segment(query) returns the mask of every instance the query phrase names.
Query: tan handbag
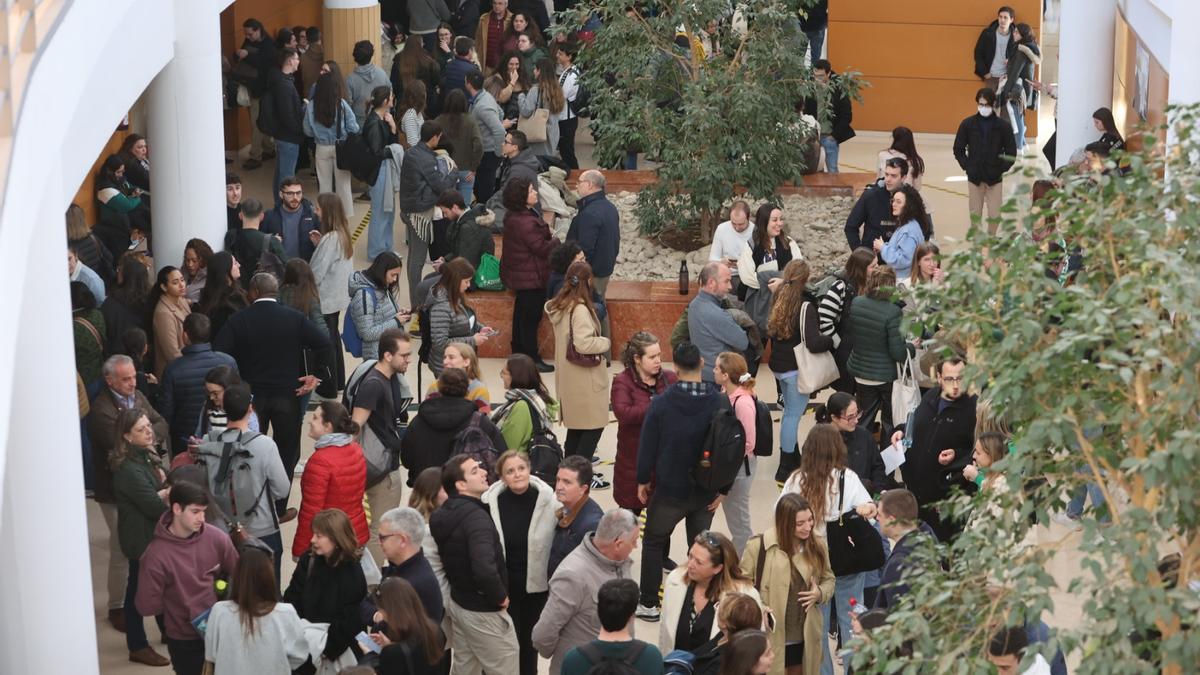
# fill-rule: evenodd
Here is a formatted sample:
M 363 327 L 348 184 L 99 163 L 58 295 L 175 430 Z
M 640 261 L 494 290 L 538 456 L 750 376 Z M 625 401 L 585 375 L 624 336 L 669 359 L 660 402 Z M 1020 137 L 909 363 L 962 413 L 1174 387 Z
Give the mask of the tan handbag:
M 517 129 L 523 133 L 529 143 L 545 143 L 548 139 L 548 133 L 547 129 L 550 113 L 548 109 L 541 106 L 541 97 L 539 92 L 538 102 L 539 106 L 534 111 L 530 117 L 519 117 L 518 122 Z

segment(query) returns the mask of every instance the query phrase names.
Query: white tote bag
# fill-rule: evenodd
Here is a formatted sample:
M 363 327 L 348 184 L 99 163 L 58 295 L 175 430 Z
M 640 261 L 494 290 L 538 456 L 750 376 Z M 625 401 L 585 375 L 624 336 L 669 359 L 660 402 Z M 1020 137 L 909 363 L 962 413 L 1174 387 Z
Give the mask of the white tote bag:
M 892 392 L 892 420 L 895 425 L 908 424 L 910 415 L 915 411 L 921 400 L 921 395 L 916 375 L 918 371 L 918 367 L 911 353 L 902 364 L 897 364 L 897 378 L 893 385 Z
M 800 342 L 793 348 L 797 367 L 797 390 L 801 393 L 809 395 L 833 383 L 840 375 L 832 352 L 813 353 L 805 345 L 803 341 L 803 327 L 806 323 L 806 315 L 810 308 L 812 302 L 805 302 L 802 307 L 800 321 Z

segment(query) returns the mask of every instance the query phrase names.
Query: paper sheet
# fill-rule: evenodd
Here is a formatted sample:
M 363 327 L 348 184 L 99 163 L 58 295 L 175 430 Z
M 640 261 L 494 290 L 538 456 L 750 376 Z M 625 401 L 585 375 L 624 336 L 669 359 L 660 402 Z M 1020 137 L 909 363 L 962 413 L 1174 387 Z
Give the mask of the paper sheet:
M 905 453 L 900 441 L 883 450 L 881 454 L 885 467 L 885 473 L 890 474 L 894 472 L 900 466 L 905 463 Z

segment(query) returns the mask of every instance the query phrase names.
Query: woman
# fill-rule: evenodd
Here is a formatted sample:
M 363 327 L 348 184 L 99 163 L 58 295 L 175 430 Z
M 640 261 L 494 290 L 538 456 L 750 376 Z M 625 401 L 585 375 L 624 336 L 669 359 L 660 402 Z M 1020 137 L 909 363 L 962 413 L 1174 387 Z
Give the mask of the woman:
M 491 478 L 495 478 L 495 461 L 500 453 L 507 449 L 503 436 L 487 415 L 480 413 L 474 402 L 466 399 L 469 379 L 462 369 L 450 368 L 442 371 L 438 381 L 439 395 L 422 402 L 401 441 L 399 453 L 402 464 L 408 468 L 410 479 L 425 468 L 442 465 L 452 456 L 460 452 L 468 452 L 487 469 Z M 464 437 L 469 443 L 466 449 L 462 448 L 460 435 L 468 428 L 472 428 L 471 434 Z
M 794 350 L 800 344 L 811 353 L 824 353 L 834 349 L 835 339 L 821 332 L 819 326 L 819 310 L 807 291 L 810 274 L 808 264 L 801 260 L 791 260 L 784 269 L 782 282 L 775 290 L 775 300 L 768 319 L 767 333 L 772 345 L 768 365 L 777 380 L 777 388 L 783 394 L 784 410 L 780 426 L 780 461 L 775 477 L 776 482 L 783 482 L 798 464 L 797 439 L 798 428 L 812 392 L 800 392 L 798 388 L 798 365 Z
M 465 294 L 470 285 L 475 270 L 465 259 L 458 257 L 447 262 L 440 267 L 441 278 L 429 293 L 429 325 L 430 343 L 428 365 L 435 378 L 442 373 L 445 348 L 452 343 L 465 343 L 472 346 L 479 346 L 487 342 L 491 330 L 478 322 L 474 310 L 466 303 Z
M 769 672 L 773 675 L 818 675 L 824 658 L 826 639 L 822 609 L 834 594 L 835 583 L 825 542 L 814 534 L 815 518 L 810 502 L 798 494 L 785 494 L 776 502 L 773 526 L 749 542 L 741 563 L 743 572 L 754 581 L 768 607 L 772 607 L 776 629 L 770 633 L 771 647 L 775 653 L 784 655 L 782 659 L 777 659 Z
M 288 260 L 284 268 L 284 274 L 278 295 L 278 303 L 295 309 L 306 316 L 312 326 L 323 333 L 327 330 L 316 282 L 309 264 L 301 258 L 293 258 Z M 332 349 L 324 350 L 319 352 L 305 349 L 303 353 L 302 369 L 304 375 L 314 375 L 322 381 L 332 380 Z M 301 410 L 307 410 L 307 405 L 310 394 L 300 398 Z
M 475 351 L 469 344 L 461 342 L 452 342 L 446 345 L 442 361 L 442 369 L 457 368 L 464 370 L 470 380 L 466 398 L 473 401 L 478 409 L 485 414 L 491 414 L 490 394 L 486 386 L 483 382 L 478 357 Z M 426 394 L 426 398 L 438 395 L 438 387 L 436 379 L 430 386 Z
M 526 76 L 532 81 L 538 81 L 537 65 L 548 61 L 549 53 L 539 37 L 534 37 L 535 31 L 526 31 L 525 33 L 518 35 L 515 43 L 517 51 L 521 55 Z
M 737 551 L 726 535 L 707 529 L 697 535 L 688 551 L 687 564 L 679 566 L 668 574 L 664 583 L 659 646 L 664 655 L 675 649 L 691 651 L 701 647 L 717 634 L 719 627 L 716 619 L 716 606 L 726 593 L 737 592 L 749 595 L 761 606 L 759 594 L 739 566 Z
M 428 103 L 427 107 L 431 115 L 437 112 L 436 108 L 439 98 L 436 94 L 440 78 L 441 68 L 436 60 L 427 54 L 420 40 L 406 40 L 403 47 L 393 61 L 390 77 L 394 92 L 404 92 L 409 82 L 418 81 L 423 83 L 426 89 Z
M 301 618 L 313 623 L 329 623 L 323 655 L 323 659 L 338 660 L 348 649 L 356 659 L 359 651 L 354 638 L 361 628 L 359 607 L 367 592 L 356 534 L 347 515 L 339 509 L 326 509 L 316 514 L 312 520 L 311 547 L 300 557 L 283 599 L 294 606 Z M 298 673 L 315 673 L 315 668 L 310 660 L 294 672 Z
M 907 278 L 911 273 L 913 255 L 918 245 L 928 240 L 932 234 L 932 230 L 923 200 L 916 189 L 908 185 L 903 185 L 892 195 L 892 214 L 900 225 L 886 243 L 881 236 L 873 241 L 873 250 L 879 254 L 884 263 L 892 267 L 897 278 Z
M 718 633 L 703 646 L 692 652 L 695 656 L 692 673 L 696 675 L 718 675 L 722 657 L 730 640 L 739 633 L 746 630 L 760 630 L 764 628 L 764 611 L 755 599 L 748 595 L 737 592 L 729 592 L 722 597 L 717 612 Z
M 166 266 L 158 272 L 155 288 L 151 294 L 150 302 L 153 309 L 152 322 L 154 338 L 155 366 L 154 376 L 161 378 L 167 363 L 179 357 L 184 346 L 183 321 L 191 312 L 191 307 L 185 296 L 186 286 L 182 271 L 172 266 Z
M 730 642 L 721 660 L 719 675 L 767 675 L 777 660 L 767 633 L 760 630 L 747 630 L 735 636 Z
M 750 498 L 757 458 L 754 453 L 757 441 L 757 409 L 754 391 L 755 381 L 748 371 L 747 363 L 742 355 L 734 352 L 721 352 L 717 357 L 713 373 L 715 382 L 729 398 L 731 407 L 736 417 L 741 423 L 744 432 L 745 458 L 744 463 L 723 502 L 722 507 L 735 549 L 739 551 L 744 550 L 746 541 L 753 535 L 750 507 Z
M 205 285 L 201 292 L 197 307 L 198 311 L 209 317 L 211 326 L 210 335 L 215 338 L 228 319 L 235 313 L 249 306 L 249 300 L 240 282 L 241 276 L 241 268 L 236 258 L 230 252 L 222 251 L 213 254 L 209 261 L 207 268 Z
M 878 445 L 867 430 L 858 423 L 860 418 L 859 407 L 853 395 L 843 392 L 835 392 L 822 404 L 817 406 L 815 414 L 817 424 L 831 424 L 839 431 L 847 450 L 847 466 L 858 476 L 868 493 L 877 494 L 888 486 Z
M 1010 39 L 1016 47 L 1014 52 L 1010 48 L 1004 83 L 998 92 L 997 101 L 1002 107 L 1002 113 L 1012 126 L 1017 150 L 1019 154 L 1025 145 L 1025 109 L 1037 111 L 1037 91 L 1031 84 L 1035 79 L 1035 67 L 1041 63 L 1041 52 L 1030 24 L 1018 23 L 1012 26 Z
M 366 546 L 369 538 L 369 528 L 363 505 L 363 500 L 366 487 L 366 462 L 361 448 L 355 439 L 360 429 L 342 404 L 335 401 L 324 401 L 316 408 L 308 425 L 308 437 L 314 440 L 314 451 L 305 464 L 301 485 L 301 501 L 292 552 L 296 559 L 306 551 L 312 539 L 312 522 L 316 514 L 327 509 L 338 509 L 348 517 L 355 533 L 358 547 Z
M 803 446 L 800 466 L 785 483 L 782 494 L 798 494 L 809 504 L 816 522 L 814 530 L 816 536 L 825 539 L 827 523 L 837 521 L 843 514 L 855 511 L 864 518 L 874 518 L 876 511 L 874 502 L 856 473 L 847 465 L 847 450 L 839 429 L 831 424 L 817 424 L 810 432 Z M 834 604 L 839 628 L 844 640 L 850 637 L 850 598 L 863 602 L 866 572 L 837 576 L 834 591 Z M 828 611 L 822 609 L 825 619 L 825 633 L 829 632 Z
M 455 172 L 456 188 L 462 196 L 465 204 L 470 205 L 472 201 L 475 172 L 479 165 L 483 155 L 482 142 L 479 128 L 473 116 L 469 113 L 466 97 L 461 89 L 453 89 L 447 94 L 444 109 L 437 119 L 443 126 L 444 133 L 439 147 L 447 147 L 451 157 L 458 167 Z
M 878 161 L 877 178 L 883 178 L 885 164 L 888 159 L 896 158 L 905 159 L 910 169 L 902 178 L 904 183 L 911 185 L 918 190 L 921 190 L 922 178 L 925 171 L 924 161 L 916 150 L 913 132 L 908 127 L 898 126 L 892 130 L 892 142 L 888 149 L 883 150 L 878 153 Z
M 106 333 L 104 317 L 96 306 L 95 298 L 83 282 L 70 282 L 70 294 L 72 313 L 74 352 L 76 369 L 89 391 L 89 398 L 93 398 L 99 392 L 102 379 L 102 368 L 106 353 L 106 344 L 103 337 Z
M 439 67 L 439 71 L 444 71 L 448 63 L 454 58 L 453 45 L 454 36 L 452 27 L 448 24 L 442 22 L 437 29 L 437 47 L 434 51 L 435 59 Z
M 982 491 L 1007 488 L 1002 474 L 989 470 L 995 463 L 1005 458 L 1009 452 L 1009 440 L 1004 434 L 994 431 L 988 431 L 979 435 L 973 450 L 973 463 L 964 467 L 962 473 L 965 480 L 972 482 Z
M 72 203 L 66 210 L 66 223 L 68 244 L 76 253 L 78 260 L 97 273 L 104 282 L 106 287 L 111 287 L 115 272 L 112 254 L 92 231 L 92 228 L 88 226 L 83 209 L 79 205 Z
M 308 655 L 308 646 L 304 636 L 304 628 L 294 606 L 277 600 L 277 584 L 270 555 L 257 548 L 247 547 L 240 553 L 229 591 L 228 599 L 217 602 L 210 611 L 204 636 L 205 658 L 216 673 L 254 673 L 258 675 L 288 675 L 305 663 Z
M 592 303 L 592 270 L 588 262 L 575 262 L 568 269 L 564 286 L 555 297 L 546 303 L 545 309 L 554 330 L 556 359 L 559 364 L 555 372 L 556 391 L 562 404 L 562 423 L 568 429 L 563 449 L 565 456 L 580 455 L 591 460 L 608 420 L 609 376 L 603 364 L 611 349 L 610 339 L 601 335 L 601 325 Z M 572 361 L 568 355 L 572 351 L 583 357 L 591 357 L 592 365 L 586 366 Z
M 580 73 L 574 63 L 577 48 L 573 46 L 556 49 L 555 56 L 557 62 L 556 73 L 565 101 L 565 106 L 558 123 L 559 131 L 558 153 L 564 162 L 573 170 L 578 169 L 579 165 L 575 152 L 575 137 L 579 124 L 578 114 L 575 109 L 576 99 L 580 91 Z
M 189 303 L 195 304 L 199 302 L 202 291 L 206 284 L 207 276 L 207 267 L 214 253 L 208 243 L 202 239 L 194 238 L 187 242 L 184 253 L 183 268 L 186 287 L 185 296 Z
M 332 354 L 333 380 L 317 389 L 318 394 L 325 398 L 334 398 L 346 380 L 345 369 L 340 347 L 339 314 L 345 311 L 349 304 L 349 298 L 345 290 L 353 269 L 353 244 L 342 200 L 332 193 L 324 192 L 319 194 L 316 201 L 315 214 L 320 222 L 319 235 L 315 236 L 316 245 L 310 264 L 320 300 L 320 311 L 333 346 Z
M 555 74 L 553 63 L 548 58 L 542 58 L 533 68 L 533 85 L 527 92 L 517 95 L 521 119 L 528 119 L 539 109 L 546 109 L 549 113 L 546 124 L 546 140 L 538 142 L 530 142 L 528 147 L 535 156 L 543 155 L 556 156 L 559 143 L 559 123 L 567 113 L 567 105 L 563 91 Z
M 374 261 L 381 253 L 393 249 L 394 194 L 391 184 L 391 150 L 388 146 L 397 142 L 398 131 L 396 122 L 391 112 L 394 100 L 390 87 L 380 86 L 373 90 L 366 116 L 363 125 L 362 136 L 373 157 L 378 161 L 362 179 L 370 185 L 371 211 L 368 227 L 368 257 Z
M 427 98 L 426 88 L 423 82 L 413 80 L 403 91 L 396 107 L 396 112 L 400 118 L 400 132 L 397 132 L 401 144 L 406 150 L 420 143 L 420 128 L 424 124 Z
M 127 180 L 130 184 L 144 192 L 150 192 L 150 166 L 148 160 L 148 145 L 146 139 L 138 134 L 129 134 L 123 141 L 118 154 L 125 163 Z
M 539 45 L 542 43 L 541 30 L 535 19 L 528 13 L 519 11 L 513 13 L 511 21 L 502 34 L 503 52 L 510 52 L 516 50 L 519 37 L 523 34 L 527 35 L 530 40 Z M 506 63 L 503 58 L 501 64 Z
M 419 472 L 413 481 L 408 502 L 408 506 L 417 510 L 427 523 L 433 512 L 448 499 L 441 482 L 441 467 L 431 467 Z M 436 543 L 431 536 L 424 536 L 422 543 L 422 550 L 440 584 L 444 606 L 448 606 L 450 595 L 449 584 L 445 577 L 444 570 Z M 442 622 L 445 626 L 449 625 L 448 618 Z
M 224 393 L 230 386 L 244 383 L 237 372 L 231 366 L 218 366 L 208 371 L 204 378 L 204 385 L 206 396 L 194 437 L 203 438 L 209 434 L 218 435 L 227 428 L 228 417 L 224 410 Z M 250 411 L 249 430 L 259 433 L 260 429 L 256 412 Z
M 131 328 L 148 329 L 149 301 L 152 286 L 150 275 L 140 256 L 125 253 L 118 262 L 115 287 L 108 294 L 100 309 L 105 321 L 106 331 L 105 340 L 106 344 L 118 344 L 123 333 Z
M 507 569 L 509 606 L 508 612 L 513 621 L 519 647 L 521 675 L 533 675 L 537 672 L 538 656 L 531 642 L 532 631 L 545 605 L 549 590 L 547 573 L 550 549 L 557 527 L 556 511 L 562 506 L 555 497 L 555 489 L 530 473 L 529 461 L 525 453 L 509 449 L 498 458 L 495 469 L 501 480 L 490 486 L 480 499 L 488 507 L 500 535 Z
M 621 359 L 625 369 L 613 377 L 611 389 L 611 409 L 617 421 L 617 444 L 614 471 L 614 499 L 619 507 L 631 509 L 638 515 L 647 505 L 638 499 L 636 472 L 640 433 L 652 398 L 663 393 L 679 379 L 675 373 L 662 367 L 662 349 L 657 336 L 645 331 L 639 331 L 633 335 L 622 350 Z
M 911 288 L 924 284 L 934 284 L 941 283 L 944 279 L 944 272 L 940 265 L 940 249 L 934 242 L 926 241 L 918 244 L 913 254 L 911 271 L 908 277 L 898 279 L 898 287 Z
M 870 430 L 874 427 L 876 415 L 881 413 L 882 423 L 880 438 L 890 437 L 893 424 L 890 401 L 893 383 L 896 377 L 896 367 L 907 359 L 908 354 L 901 328 L 902 310 L 892 299 L 895 290 L 896 276 L 891 266 L 883 265 L 870 272 L 862 295 L 854 298 L 846 322 L 845 335 L 852 345 L 846 368 L 854 380 L 856 397 L 863 415 L 862 424 Z
M 527 91 L 532 84 L 529 74 L 523 74 L 525 85 L 519 91 L 514 88 L 507 91 L 507 99 L 501 102 L 501 98 L 505 97 L 507 85 L 505 74 L 498 72 L 484 79 L 484 90 L 493 96 L 501 106 L 501 122 L 511 121 L 508 130 L 515 129 L 520 116 L 519 93 Z
M 505 401 L 495 412 L 492 417 L 510 449 L 526 452 L 535 431 L 535 420 L 541 430 L 550 429 L 559 412 L 558 403 L 549 393 L 533 360 L 525 354 L 512 354 L 507 360 L 500 373 L 505 389 Z
M 753 245 L 748 244 L 744 246 L 738 260 L 738 274 L 741 284 L 739 291 L 739 298 L 744 299 L 748 289 L 760 290 L 758 273 L 766 271 L 782 271 L 792 259 L 802 259 L 802 255 L 795 241 L 785 233 L 782 209 L 774 204 L 765 203 L 758 208 L 755 217 L 755 231 Z
M 1097 140 L 1108 145 L 1110 149 L 1110 152 L 1124 150 L 1125 148 L 1123 137 L 1116 125 L 1111 108 L 1103 107 L 1097 109 L 1092 116 L 1094 128 L 1098 131 L 1102 132 L 1102 136 Z
M 303 123 L 304 134 L 315 140 L 315 167 L 321 193 L 336 193 L 346 213 L 353 213 L 353 202 L 350 171 L 337 168 L 337 144 L 345 140 L 352 133 L 359 133 L 360 128 L 353 110 L 344 97 L 344 80 L 340 80 L 330 73 L 325 73 L 317 79 L 310 104 L 305 107 Z
M 503 229 L 501 263 L 501 278 L 505 286 L 516 293 L 512 323 L 513 328 L 512 345 L 513 352 L 527 355 L 534 360 L 540 372 L 553 372 L 554 367 L 542 361 L 538 353 L 537 330 L 543 316 L 545 292 L 549 277 L 548 256 L 558 243 L 538 210 L 534 208 L 539 201 L 536 186 L 527 178 L 518 176 L 510 179 L 503 189 L 502 202 L 506 210 Z
M 143 196 L 144 192 L 127 181 L 125 161 L 115 154 L 109 156 L 103 164 L 95 182 L 97 198 L 101 205 L 101 220 L 111 220 L 115 222 L 123 222 L 128 219 L 127 225 L 130 230 L 136 228 L 145 233 L 150 233 L 150 210 L 147 201 Z
M 419 675 L 438 675 L 443 671 L 438 666 L 444 655 L 444 641 L 436 624 L 428 618 L 418 594 L 408 581 L 399 577 L 385 578 L 373 595 L 377 610 L 373 618 L 376 626 L 382 626 L 381 630 L 370 632 L 371 639 L 383 647 L 380 653 L 377 672 L 388 674 Z
M 511 116 L 505 115 L 506 119 L 518 116 L 519 112 L 517 95 L 529 91 L 533 82 L 524 66 L 521 54 L 515 51 L 506 51 L 501 58 L 497 75 L 501 76 L 504 86 L 494 97 L 507 113 L 511 105 L 516 112 Z
M 148 665 L 165 666 L 170 662 L 149 645 L 141 616 L 135 605 L 140 557 L 154 537 L 155 530 L 167 508 L 166 503 L 167 488 L 163 487 L 165 477 L 160 460 L 152 449 L 156 442 L 154 430 L 146 414 L 139 408 L 120 410 L 116 422 L 117 440 L 109 458 L 113 472 L 112 485 L 118 512 L 118 535 L 122 552 L 128 560 L 129 568 L 124 607 L 127 646 L 130 660 Z
M 391 328 L 403 328 L 411 312 L 401 312 L 395 297 L 402 268 L 400 256 L 392 251 L 385 251 L 374 258 L 372 264 L 365 270 L 353 272 L 348 283 L 350 301 L 349 306 L 349 316 L 362 343 L 362 359 L 378 359 L 378 341 L 384 330 Z

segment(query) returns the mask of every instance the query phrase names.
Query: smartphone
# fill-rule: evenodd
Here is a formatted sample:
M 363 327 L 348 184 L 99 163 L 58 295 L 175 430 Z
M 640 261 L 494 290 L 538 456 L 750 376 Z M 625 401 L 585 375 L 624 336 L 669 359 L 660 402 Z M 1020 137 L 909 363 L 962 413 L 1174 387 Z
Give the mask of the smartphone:
M 490 338 L 500 335 L 500 330 L 490 327 L 485 327 L 480 333 L 487 337 Z
M 364 631 L 361 631 L 355 638 L 359 643 L 370 651 L 378 654 L 382 652 L 382 647 Z

